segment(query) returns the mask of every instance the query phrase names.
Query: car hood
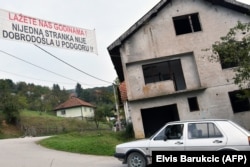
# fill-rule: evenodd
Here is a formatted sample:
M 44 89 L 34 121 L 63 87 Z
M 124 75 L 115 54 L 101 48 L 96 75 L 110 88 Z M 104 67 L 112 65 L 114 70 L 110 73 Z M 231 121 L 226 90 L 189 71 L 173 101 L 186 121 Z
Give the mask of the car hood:
M 116 146 L 121 148 L 123 147 L 124 148 L 142 147 L 148 147 L 149 145 L 149 141 L 151 140 L 147 139 L 143 139 L 139 140 L 130 142 L 128 142 L 121 144 L 120 144 Z

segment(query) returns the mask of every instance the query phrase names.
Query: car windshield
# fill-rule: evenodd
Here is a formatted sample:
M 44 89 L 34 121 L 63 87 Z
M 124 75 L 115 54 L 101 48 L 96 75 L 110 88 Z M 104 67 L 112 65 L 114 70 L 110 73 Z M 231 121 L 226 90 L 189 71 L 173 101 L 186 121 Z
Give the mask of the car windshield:
M 165 125 L 157 131 L 150 137 L 149 138 L 150 140 L 154 138 L 156 135 L 157 134 L 160 132 L 161 133 L 163 133 L 159 131 L 164 131 L 165 127 Z

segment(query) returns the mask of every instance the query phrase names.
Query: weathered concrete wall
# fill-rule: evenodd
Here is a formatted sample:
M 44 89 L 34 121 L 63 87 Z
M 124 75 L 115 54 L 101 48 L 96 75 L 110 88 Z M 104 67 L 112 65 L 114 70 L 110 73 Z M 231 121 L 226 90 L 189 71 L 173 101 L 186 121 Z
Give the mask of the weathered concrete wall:
M 146 98 L 159 96 L 171 94 L 176 93 L 174 86 L 173 80 L 169 80 L 158 82 L 146 84 L 145 83 L 143 75 L 142 66 L 143 64 L 151 62 L 157 62 L 169 60 L 174 59 L 179 59 L 181 60 L 182 68 L 184 75 L 186 85 L 188 90 L 197 89 L 201 87 L 200 78 L 198 74 L 196 63 L 194 59 L 194 57 L 192 53 L 186 53 L 188 54 L 184 54 L 168 57 L 164 57 L 161 59 L 150 59 L 149 61 L 145 61 L 134 63 L 127 63 L 126 67 L 127 79 L 129 81 L 128 86 L 129 84 L 128 99 L 130 100 L 134 100 Z
M 141 109 L 146 108 L 152 108 L 152 106 L 161 106 L 169 104 L 177 104 L 180 119 L 215 118 L 228 118 L 236 121 L 250 129 L 250 112 L 233 113 L 228 94 L 228 92 L 239 89 L 232 81 L 233 73 L 232 69 L 222 70 L 220 63 L 215 63 L 208 61 L 206 57 L 212 53 L 208 51 L 203 51 L 203 49 L 210 48 L 214 42 L 219 40 L 221 36 L 225 36 L 229 29 L 235 26 L 238 21 L 245 22 L 249 22 L 249 16 L 218 6 L 212 4 L 208 2 L 199 0 L 176 0 L 167 6 L 151 20 L 125 42 L 120 49 L 128 95 L 130 110 L 135 132 L 137 138 L 143 138 L 144 136 L 141 113 Z M 142 65 L 154 62 L 169 60 L 180 59 L 181 61 L 187 89 L 191 91 L 189 93 L 174 95 L 176 93 L 173 87 L 172 81 L 166 81 L 148 84 L 145 85 L 142 68 Z M 176 35 L 172 18 L 176 16 L 187 15 L 185 14 L 199 13 L 199 17 L 202 29 L 202 31 L 181 35 Z M 200 106 L 200 112 L 192 112 L 188 111 L 187 97 L 196 95 Z M 207 89 L 198 93 L 192 93 L 192 89 L 198 89 L 204 87 Z M 161 95 L 161 99 L 156 97 Z M 145 98 L 150 98 L 150 100 L 144 99 Z M 163 95 L 170 95 L 165 97 Z

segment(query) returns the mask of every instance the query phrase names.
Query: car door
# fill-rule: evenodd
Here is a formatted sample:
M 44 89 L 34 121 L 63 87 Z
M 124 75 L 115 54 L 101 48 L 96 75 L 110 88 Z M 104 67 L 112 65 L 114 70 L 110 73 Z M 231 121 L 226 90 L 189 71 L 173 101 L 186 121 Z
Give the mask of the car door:
M 225 146 L 227 141 L 227 137 L 226 137 L 215 123 L 211 122 L 196 122 L 192 123 L 188 123 L 186 127 L 187 134 L 185 144 L 186 142 L 185 149 L 187 151 L 191 151 L 191 150 L 195 151 L 199 150 L 210 151 L 217 150 Z
M 183 151 L 184 149 L 185 144 L 183 138 L 183 130 L 184 124 L 176 124 L 172 125 L 168 125 L 164 128 L 155 136 L 150 140 L 150 144 L 149 148 L 151 152 L 154 151 L 165 151 L 169 150 L 174 151 Z

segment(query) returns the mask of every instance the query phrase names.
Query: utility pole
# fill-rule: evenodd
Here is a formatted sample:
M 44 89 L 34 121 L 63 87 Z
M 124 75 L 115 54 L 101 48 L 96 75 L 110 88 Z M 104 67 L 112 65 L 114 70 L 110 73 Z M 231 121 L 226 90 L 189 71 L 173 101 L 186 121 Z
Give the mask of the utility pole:
M 121 130 L 121 123 L 120 118 L 119 107 L 117 95 L 116 89 L 117 91 L 116 86 L 118 86 L 113 83 L 112 86 L 113 84 L 113 89 L 114 93 L 115 103 L 117 114 L 117 121 L 119 130 Z

